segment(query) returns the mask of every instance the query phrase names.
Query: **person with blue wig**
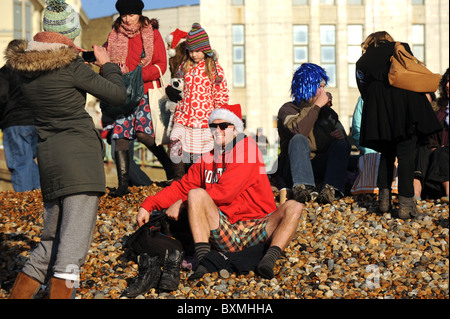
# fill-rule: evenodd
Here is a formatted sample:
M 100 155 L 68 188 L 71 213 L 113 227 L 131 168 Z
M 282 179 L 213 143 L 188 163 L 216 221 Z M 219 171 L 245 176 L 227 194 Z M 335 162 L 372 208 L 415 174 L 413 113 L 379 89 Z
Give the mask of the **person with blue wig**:
M 332 102 L 330 94 L 324 90 L 329 80 L 324 68 L 312 63 L 304 63 L 294 73 L 291 85 L 291 91 L 292 101 L 286 103 L 280 108 L 277 119 L 277 126 L 280 139 L 280 146 L 281 150 L 278 160 L 278 169 L 276 174 L 282 178 L 287 187 L 292 187 L 294 199 L 302 203 L 313 200 L 323 204 L 331 203 L 336 199 L 344 196 L 346 174 L 350 153 L 350 148 L 344 128 L 340 122 L 337 113 L 331 108 Z

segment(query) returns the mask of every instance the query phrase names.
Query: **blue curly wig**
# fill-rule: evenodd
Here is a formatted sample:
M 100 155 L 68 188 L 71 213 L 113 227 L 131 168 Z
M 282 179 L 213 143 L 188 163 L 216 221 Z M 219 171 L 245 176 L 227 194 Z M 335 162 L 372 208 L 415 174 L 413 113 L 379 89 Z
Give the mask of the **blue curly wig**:
M 304 101 L 308 101 L 309 100 L 316 95 L 317 89 L 319 88 L 322 81 L 325 81 L 325 85 L 327 85 L 329 78 L 323 68 L 315 64 L 309 63 L 303 63 L 294 73 L 291 86 L 291 96 L 294 102 L 298 104 Z

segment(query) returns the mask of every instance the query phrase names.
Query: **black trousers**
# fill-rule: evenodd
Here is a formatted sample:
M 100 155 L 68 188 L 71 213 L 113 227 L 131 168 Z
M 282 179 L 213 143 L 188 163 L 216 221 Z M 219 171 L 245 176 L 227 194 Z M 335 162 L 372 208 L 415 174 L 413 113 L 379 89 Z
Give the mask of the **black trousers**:
M 408 197 L 414 197 L 414 188 L 413 184 L 415 167 L 415 151 L 417 140 L 417 136 L 413 134 L 410 138 L 397 142 L 386 142 L 381 145 L 381 154 L 378 175 L 377 185 L 379 189 L 391 189 L 396 157 L 398 160 L 398 192 L 399 196 Z

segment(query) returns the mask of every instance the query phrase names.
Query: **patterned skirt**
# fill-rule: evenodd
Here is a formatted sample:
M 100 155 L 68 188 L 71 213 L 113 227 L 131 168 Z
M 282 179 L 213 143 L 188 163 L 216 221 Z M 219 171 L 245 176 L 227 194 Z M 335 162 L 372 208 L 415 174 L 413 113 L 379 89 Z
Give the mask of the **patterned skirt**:
M 148 95 L 146 93 L 141 101 L 136 110 L 128 114 L 122 115 L 117 117 L 114 124 L 114 128 L 112 136 L 112 139 L 125 139 L 134 140 L 136 137 L 136 132 L 142 132 L 146 134 L 150 135 L 154 137 L 154 132 L 149 103 Z

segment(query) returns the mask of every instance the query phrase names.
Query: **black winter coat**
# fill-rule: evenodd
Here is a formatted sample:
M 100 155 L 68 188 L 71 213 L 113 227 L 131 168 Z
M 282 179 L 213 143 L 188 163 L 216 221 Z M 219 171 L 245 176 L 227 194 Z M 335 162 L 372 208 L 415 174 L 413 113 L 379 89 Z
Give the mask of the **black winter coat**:
M 413 133 L 422 136 L 427 136 L 441 130 L 440 126 L 429 102 L 424 93 L 418 93 L 393 87 L 388 83 L 388 76 L 390 65 L 390 59 L 394 51 L 395 42 L 381 42 L 377 48 L 372 44 L 356 63 L 356 78 L 359 90 L 364 101 L 361 123 L 360 145 L 379 151 L 382 143 L 396 143 L 401 140 L 409 138 Z M 403 43 L 407 51 L 411 52 L 408 44 Z

